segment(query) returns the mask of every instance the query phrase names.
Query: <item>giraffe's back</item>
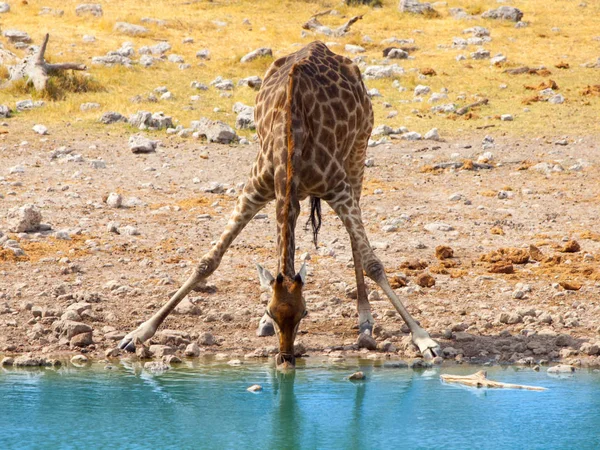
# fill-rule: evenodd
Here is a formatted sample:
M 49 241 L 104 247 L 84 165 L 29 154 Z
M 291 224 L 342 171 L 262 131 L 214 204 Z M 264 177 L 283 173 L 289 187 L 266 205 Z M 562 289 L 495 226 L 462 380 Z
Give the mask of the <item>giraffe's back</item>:
M 295 142 L 294 170 L 298 179 L 298 189 L 301 197 L 308 195 L 323 196 L 348 175 L 352 165 L 362 164 L 373 121 L 371 104 L 366 92 L 358 67 L 349 59 L 333 53 L 322 42 L 313 42 L 297 52 L 276 60 L 268 70 L 262 88 L 258 95 L 255 116 L 262 152 L 262 164 L 272 164 L 276 181 L 279 177 L 277 171 L 284 170 L 287 157 L 286 124 L 290 75 L 293 71 L 293 91 L 290 96 Z

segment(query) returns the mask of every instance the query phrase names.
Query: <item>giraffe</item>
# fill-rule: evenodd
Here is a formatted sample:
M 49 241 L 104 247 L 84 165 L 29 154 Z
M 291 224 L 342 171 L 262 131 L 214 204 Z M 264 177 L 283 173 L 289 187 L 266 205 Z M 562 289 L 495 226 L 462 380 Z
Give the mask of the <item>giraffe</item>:
M 233 212 L 217 243 L 202 257 L 189 278 L 164 306 L 138 328 L 127 335 L 118 346 L 134 352 L 136 344 L 150 339 L 168 315 L 189 292 L 202 283 L 217 269 L 225 252 L 244 227 L 268 202 L 275 200 L 277 225 L 277 256 L 278 268 L 276 278 L 262 266 L 257 267 L 261 285 L 273 293 L 259 327 L 258 335 L 278 334 L 279 352 L 276 357 L 277 367 L 295 367 L 293 345 L 301 319 L 307 314 L 302 292 L 307 276 L 304 264 L 297 274 L 294 269 L 295 229 L 300 210 L 300 202 L 310 196 L 312 226 L 315 245 L 320 225 L 320 201 L 325 200 L 339 217 L 350 237 L 357 287 L 359 333 L 372 333 L 374 323 L 367 295 L 364 273 L 384 291 L 411 331 L 413 341 L 424 357 L 430 358 L 439 355 L 439 346 L 411 316 L 388 282 L 384 267 L 371 248 L 361 217 L 360 201 L 367 145 L 373 126 L 373 110 L 357 66 L 349 59 L 333 53 L 321 42 L 315 41 L 296 52 L 276 60 L 267 71 L 256 101 L 255 122 L 260 146 L 248 180 L 238 198 Z

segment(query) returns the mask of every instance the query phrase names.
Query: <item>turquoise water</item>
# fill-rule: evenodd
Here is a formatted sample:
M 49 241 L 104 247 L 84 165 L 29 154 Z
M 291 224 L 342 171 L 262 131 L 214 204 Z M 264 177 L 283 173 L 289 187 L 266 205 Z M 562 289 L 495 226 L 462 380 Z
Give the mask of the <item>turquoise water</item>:
M 57 370 L 0 370 L 0 449 L 189 449 L 206 448 L 229 449 L 249 448 L 356 449 L 375 448 L 430 449 L 600 449 L 600 374 L 582 370 L 567 378 L 550 377 L 546 373 L 495 367 L 487 368 L 489 379 L 548 387 L 546 392 L 511 390 L 480 390 L 443 384 L 439 381 L 439 373 L 471 374 L 480 368 L 470 366 L 452 366 L 423 371 L 384 367 L 368 361 L 355 361 L 340 366 L 317 360 L 299 366 L 293 375 L 281 376 L 268 364 L 248 364 L 234 368 L 216 363 L 188 364 L 162 374 L 151 374 L 137 366 L 124 363 L 113 370 L 104 370 L 100 364 L 86 370 L 68 367 Z M 350 382 L 346 376 L 360 369 L 368 376 L 365 382 Z M 262 385 L 263 392 L 249 393 L 245 388 L 256 383 Z

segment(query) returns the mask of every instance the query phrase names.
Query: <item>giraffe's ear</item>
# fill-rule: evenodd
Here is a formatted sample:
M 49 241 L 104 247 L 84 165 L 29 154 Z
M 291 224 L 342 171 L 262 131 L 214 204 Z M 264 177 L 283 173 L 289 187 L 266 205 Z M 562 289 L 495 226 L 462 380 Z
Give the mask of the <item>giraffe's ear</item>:
M 274 283 L 274 278 L 270 272 L 259 264 L 256 264 L 257 269 L 259 278 L 260 284 L 261 287 L 267 290 L 271 290 L 272 286 L 273 281 Z
M 298 277 L 303 285 L 306 283 L 307 271 L 306 263 L 305 261 L 302 265 L 300 270 L 296 276 L 297 279 Z

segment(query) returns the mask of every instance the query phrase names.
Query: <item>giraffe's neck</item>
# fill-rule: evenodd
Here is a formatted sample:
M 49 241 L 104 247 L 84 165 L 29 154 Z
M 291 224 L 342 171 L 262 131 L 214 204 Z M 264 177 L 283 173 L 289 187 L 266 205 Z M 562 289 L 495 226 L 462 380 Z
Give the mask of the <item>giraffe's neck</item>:
M 295 275 L 294 261 L 295 251 L 295 221 L 292 216 L 288 218 L 291 220 L 285 220 L 280 226 L 280 231 L 278 239 L 279 272 L 288 277 L 293 278 Z

